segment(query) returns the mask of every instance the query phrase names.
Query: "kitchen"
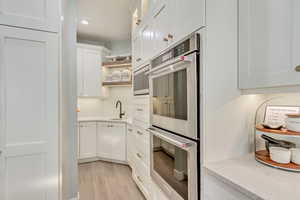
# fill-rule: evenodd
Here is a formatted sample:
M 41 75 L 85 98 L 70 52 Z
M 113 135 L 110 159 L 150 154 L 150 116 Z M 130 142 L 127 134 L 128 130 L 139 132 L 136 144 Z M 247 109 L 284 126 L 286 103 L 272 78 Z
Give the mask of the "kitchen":
M 30 1 L 23 3 L 17 0 L 4 0 L 0 7 L 0 112 L 0 200 L 30 199 L 35 200 L 76 200 L 120 199 L 179 200 L 240 200 L 263 199 L 270 200 L 299 199 L 300 163 L 300 75 L 300 18 L 299 14 L 300 4 L 297 0 L 230 0 L 226 1 L 212 0 L 113 0 L 109 1 L 99 0 L 86 1 L 60 0 Z

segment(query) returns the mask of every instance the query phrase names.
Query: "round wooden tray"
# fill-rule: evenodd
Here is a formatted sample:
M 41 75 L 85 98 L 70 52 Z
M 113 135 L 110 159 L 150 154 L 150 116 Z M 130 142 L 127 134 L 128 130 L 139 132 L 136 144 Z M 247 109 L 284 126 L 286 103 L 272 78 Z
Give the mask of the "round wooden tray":
M 293 136 L 300 137 L 300 132 L 297 132 L 289 131 L 286 129 L 277 130 L 264 128 L 262 125 L 257 125 L 256 128 L 256 130 L 263 132 L 277 134 L 284 135 Z
M 294 164 L 295 163 L 283 164 L 277 163 L 271 160 L 269 154 L 267 150 L 260 150 L 262 151 L 257 151 L 255 154 L 256 160 L 264 164 L 277 168 L 289 171 L 298 172 L 300 172 L 300 165 Z

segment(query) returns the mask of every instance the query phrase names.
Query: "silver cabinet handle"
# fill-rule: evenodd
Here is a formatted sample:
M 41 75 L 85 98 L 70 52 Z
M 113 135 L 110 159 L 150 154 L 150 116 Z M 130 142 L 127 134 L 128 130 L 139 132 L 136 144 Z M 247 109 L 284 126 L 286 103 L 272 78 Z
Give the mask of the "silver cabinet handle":
M 2 155 L 2 151 L 0 149 L 0 157 Z
M 137 176 L 137 179 L 142 183 L 143 183 L 142 178 L 141 180 L 140 176 Z
M 143 111 L 143 109 L 139 109 L 141 108 L 137 109 L 137 111 L 141 111 L 139 112 Z
M 143 135 L 143 133 L 139 131 L 136 132 L 140 135 Z
M 129 132 L 132 132 L 134 130 L 132 129 L 128 129 Z
M 136 23 L 136 25 L 140 25 L 142 21 L 141 19 L 138 19 Z
M 295 71 L 298 72 L 300 72 L 300 65 L 299 65 L 295 67 Z
M 168 38 L 171 39 L 175 38 L 174 37 L 172 34 L 168 34 Z
M 143 59 L 139 58 L 135 60 L 137 61 L 138 62 L 139 62 Z
M 141 160 L 142 156 L 142 155 L 138 153 L 136 153 L 137 157 L 139 157 Z

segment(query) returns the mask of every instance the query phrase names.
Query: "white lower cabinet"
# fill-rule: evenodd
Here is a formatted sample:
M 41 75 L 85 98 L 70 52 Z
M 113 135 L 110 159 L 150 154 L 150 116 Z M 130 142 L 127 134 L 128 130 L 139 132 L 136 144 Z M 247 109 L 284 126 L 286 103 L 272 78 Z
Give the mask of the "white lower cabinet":
M 126 162 L 126 129 L 125 124 L 121 123 L 98 122 L 97 148 L 97 155 L 99 158 L 119 161 Z
M 93 158 L 97 156 L 97 123 L 95 122 L 81 122 L 79 125 L 79 159 L 82 159 Z
M 134 126 L 130 125 L 127 125 L 127 140 L 126 147 L 127 157 L 127 161 L 130 166 L 132 166 L 134 161 L 133 162 L 134 156 L 134 146 L 133 148 L 135 141 L 134 130 Z

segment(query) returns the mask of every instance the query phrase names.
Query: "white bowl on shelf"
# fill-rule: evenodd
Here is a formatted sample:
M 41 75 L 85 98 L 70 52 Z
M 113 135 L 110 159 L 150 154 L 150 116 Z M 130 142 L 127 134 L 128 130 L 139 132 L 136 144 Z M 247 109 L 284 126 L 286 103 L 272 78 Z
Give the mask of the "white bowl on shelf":
M 300 148 L 293 148 L 292 150 L 291 148 L 292 158 L 293 159 L 291 159 L 293 163 L 298 164 L 296 165 L 300 165 Z
M 291 131 L 298 132 L 300 132 L 300 115 L 298 114 L 289 114 L 287 115 L 286 124 L 286 128 Z
M 282 164 L 287 164 L 291 162 L 291 151 L 285 148 L 279 147 L 270 147 L 270 157 L 272 161 Z

